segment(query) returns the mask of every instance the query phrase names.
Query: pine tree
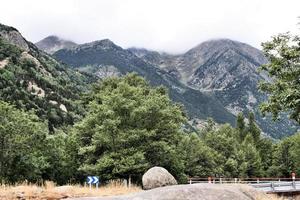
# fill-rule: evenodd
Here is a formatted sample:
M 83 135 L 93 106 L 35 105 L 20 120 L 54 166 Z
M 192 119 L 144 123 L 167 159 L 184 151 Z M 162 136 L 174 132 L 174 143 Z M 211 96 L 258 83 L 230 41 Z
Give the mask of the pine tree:
M 258 126 L 256 125 L 254 113 L 252 112 L 250 112 L 248 116 L 249 123 L 248 128 L 248 133 L 250 133 L 251 134 L 253 138 L 255 143 L 257 144 L 259 142 L 260 138 L 261 131 L 260 130 Z
M 246 129 L 245 120 L 244 122 L 244 117 L 243 113 L 239 113 L 237 117 L 236 125 L 239 136 L 239 140 L 242 142 L 244 139 L 247 133 Z

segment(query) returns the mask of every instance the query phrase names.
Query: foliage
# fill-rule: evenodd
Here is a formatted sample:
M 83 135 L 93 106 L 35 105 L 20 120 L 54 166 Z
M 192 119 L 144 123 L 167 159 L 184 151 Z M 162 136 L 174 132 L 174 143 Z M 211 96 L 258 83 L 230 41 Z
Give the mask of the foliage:
M 267 72 L 272 81 L 268 82 L 262 82 L 259 87 L 263 91 L 269 94 L 268 101 L 261 105 L 261 109 L 263 113 L 269 112 L 273 114 L 276 119 L 281 111 L 288 112 L 290 113 L 290 118 L 300 123 L 300 79 L 299 81 L 300 73 L 300 36 L 293 36 L 288 33 L 286 34 L 281 34 L 277 36 L 273 37 L 272 41 L 267 42 L 263 43 L 263 49 L 266 56 L 269 61 L 269 63 L 261 67 L 261 71 L 262 70 Z
M 143 173 L 152 166 L 163 166 L 172 173 L 180 183 L 186 183 L 186 177 L 198 176 L 203 177 L 211 176 L 216 177 L 255 177 L 270 176 L 289 177 L 292 170 L 299 174 L 300 158 L 300 134 L 286 138 L 279 142 L 275 142 L 262 136 L 260 130 L 255 121 L 254 113 L 248 113 L 248 121 L 242 114 L 238 114 L 236 129 L 228 124 L 220 126 L 210 119 L 202 131 L 195 133 L 183 133 L 183 125 L 186 121 L 185 116 L 180 106 L 171 102 L 165 89 L 160 87 L 153 88 L 142 78 L 133 73 L 121 78 L 111 78 L 103 80 L 94 86 L 92 91 L 82 99 L 88 110 L 84 118 L 73 127 L 64 127 L 49 135 L 46 122 L 41 122 L 36 115 L 15 108 L 7 103 L 0 101 L 0 177 L 1 181 L 14 183 L 20 181 L 27 180 L 31 182 L 42 180 L 51 180 L 61 184 L 68 182 L 82 182 L 86 175 L 99 175 L 103 181 L 111 179 L 130 178 L 139 182 Z
M 183 170 L 183 165 L 181 161 L 177 159 L 176 145 L 180 142 L 180 129 L 185 120 L 185 118 L 179 106 L 173 104 L 168 97 L 164 88 L 151 88 L 145 80 L 135 74 L 130 74 L 122 78 L 109 78 L 96 85 L 89 96 L 89 111 L 85 118 L 80 123 L 76 125 L 76 130 L 81 144 L 80 153 L 83 157 L 83 163 L 80 169 L 87 174 L 101 174 L 103 179 L 122 178 L 127 178 L 131 176 L 134 178 L 140 178 L 143 173 L 150 167 L 157 165 L 165 167 L 178 178 Z
M 30 181 L 40 178 L 42 174 L 42 170 L 47 164 L 42 155 L 44 141 L 47 134 L 47 128 L 45 124 L 40 122 L 38 118 L 35 115 L 23 112 L 16 109 L 12 106 L 4 102 L 0 101 L 0 165 L 0 180 L 4 181 L 13 182 L 26 179 Z

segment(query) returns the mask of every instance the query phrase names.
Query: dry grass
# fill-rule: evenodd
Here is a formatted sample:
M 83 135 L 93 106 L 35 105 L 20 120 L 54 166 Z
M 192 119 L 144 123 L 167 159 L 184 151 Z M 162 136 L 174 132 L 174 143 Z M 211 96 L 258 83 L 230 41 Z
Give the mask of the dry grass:
M 105 186 L 98 187 L 100 189 L 86 187 L 78 185 L 69 185 L 57 187 L 55 185 L 53 182 L 48 182 L 43 186 L 39 186 L 31 184 L 26 184 L 26 183 L 18 185 L 12 186 L 3 186 L 5 185 L 0 186 L 0 200 L 14 200 L 18 199 L 29 200 L 41 200 L 39 199 L 55 200 L 70 197 L 98 196 L 104 196 L 119 195 L 126 194 L 139 191 L 141 188 L 133 185 L 129 188 L 125 186 L 120 182 L 114 181 Z

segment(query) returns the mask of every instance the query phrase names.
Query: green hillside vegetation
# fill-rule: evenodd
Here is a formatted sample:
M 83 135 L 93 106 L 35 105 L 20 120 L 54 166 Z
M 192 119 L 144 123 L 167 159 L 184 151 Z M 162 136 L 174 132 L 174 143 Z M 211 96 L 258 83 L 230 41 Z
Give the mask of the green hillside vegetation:
M 33 46 L 29 43 L 30 47 L 30 51 L 26 52 L 22 49 L 12 44 L 0 37 L 0 61 L 6 62 L 5 66 L 0 68 L 0 100 L 12 103 L 18 108 L 28 110 L 34 110 L 39 117 L 44 120 L 48 120 L 50 129 L 52 132 L 55 127 L 59 127 L 63 125 L 70 124 L 80 118 L 82 111 L 75 101 L 79 99 L 80 95 L 79 94 L 87 90 L 87 83 L 91 81 L 92 77 L 87 76 L 69 69 L 67 67 L 60 64 L 50 57 L 44 54 L 42 54 Z M 67 109 L 65 111 L 59 107 L 62 105 Z
M 277 142 L 261 136 L 260 128 L 256 125 L 253 113 L 248 115 L 248 123 L 245 123 L 244 117 L 241 113 L 237 119 L 237 127 L 233 128 L 228 124 L 218 126 L 211 120 L 205 128 L 197 133 L 184 133 L 182 127 L 187 118 L 179 105 L 172 103 L 169 98 L 165 89 L 160 87 L 152 87 L 143 79 L 135 74 L 130 74 L 122 78 L 112 78 L 106 79 L 96 84 L 91 92 L 83 97 L 83 101 L 88 110 L 86 116 L 73 127 L 62 130 L 57 130 L 55 134 L 49 135 L 45 123 L 39 120 L 34 114 L 19 110 L 4 102 L 0 103 L 1 108 L 0 117 L 1 124 L 0 128 L 1 158 L 1 181 L 13 183 L 17 181 L 29 180 L 33 182 L 43 180 L 52 180 L 62 185 L 68 181 L 79 182 L 83 181 L 86 175 L 99 175 L 102 181 L 131 177 L 134 181 L 139 182 L 143 173 L 150 167 L 158 165 L 164 167 L 172 173 L 180 182 L 185 183 L 190 176 L 257 177 L 270 176 L 289 177 L 292 170 L 299 174 L 300 158 L 300 133 Z

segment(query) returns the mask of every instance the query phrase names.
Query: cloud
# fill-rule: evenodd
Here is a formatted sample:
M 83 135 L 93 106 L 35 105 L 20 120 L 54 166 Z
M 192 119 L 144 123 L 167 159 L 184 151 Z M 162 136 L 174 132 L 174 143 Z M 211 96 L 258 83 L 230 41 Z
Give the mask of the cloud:
M 205 0 L 91 0 L 28 0 L 24 1 L 14 0 L 1 0 L 0 22 L 18 28 L 27 39 L 35 42 L 49 35 L 53 34 L 82 43 L 100 39 L 109 38 L 122 47 L 129 47 L 134 46 L 176 53 L 183 52 L 203 41 L 213 38 L 228 38 L 248 43 L 258 48 L 263 41 L 269 40 L 271 36 L 281 32 L 296 31 L 298 20 L 300 4 L 299 0 Z

